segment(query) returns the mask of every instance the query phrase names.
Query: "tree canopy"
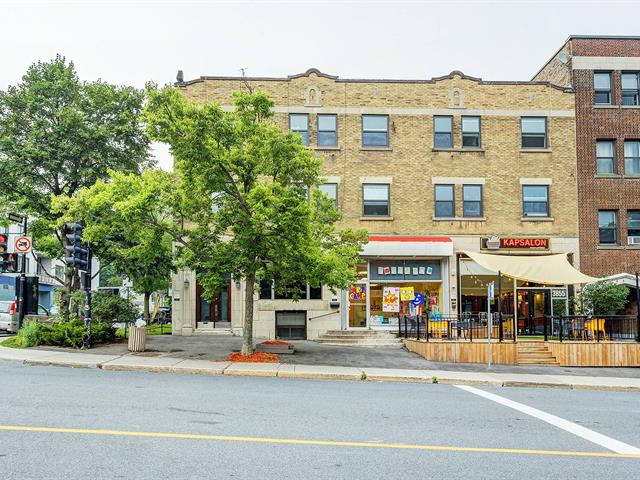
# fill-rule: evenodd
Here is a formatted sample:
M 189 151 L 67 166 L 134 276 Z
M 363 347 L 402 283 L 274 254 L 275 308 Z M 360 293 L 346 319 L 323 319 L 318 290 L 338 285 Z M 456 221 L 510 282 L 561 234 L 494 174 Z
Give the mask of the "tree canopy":
M 52 211 L 52 197 L 72 197 L 81 189 L 93 185 L 97 180 L 109 178 L 109 171 L 138 172 L 150 164 L 148 154 L 149 140 L 141 128 L 140 119 L 143 108 L 144 92 L 131 87 L 111 85 L 103 81 L 85 82 L 78 79 L 74 64 L 57 55 L 51 62 L 37 62 L 30 66 L 19 84 L 0 92 L 0 192 L 17 212 L 28 215 L 33 219 L 30 229 L 36 249 L 52 258 L 63 257 L 65 241 L 58 220 L 65 212 Z M 69 295 L 78 285 L 77 272 L 69 266 L 65 271 L 65 280 L 59 279 L 64 285 L 61 305 L 63 312 L 67 311 Z
M 336 230 L 335 224 L 341 216 L 330 201 L 314 187 L 323 182 L 320 175 L 321 161 L 302 145 L 298 134 L 283 131 L 273 120 L 273 101 L 264 93 L 235 93 L 235 110 L 229 113 L 216 104 L 199 104 L 186 99 L 179 90 L 171 87 L 158 88 L 151 86 L 147 89 L 148 101 L 144 116 L 150 138 L 169 144 L 174 157 L 179 193 L 176 197 L 181 212 L 190 222 L 179 241 L 181 262 L 198 272 L 198 279 L 208 297 L 225 284 L 229 274 L 246 282 L 243 353 L 251 353 L 255 282 L 261 279 L 274 280 L 277 288 L 295 285 L 326 285 L 333 288 L 347 288 L 355 279 L 355 265 L 366 235 L 366 231 Z

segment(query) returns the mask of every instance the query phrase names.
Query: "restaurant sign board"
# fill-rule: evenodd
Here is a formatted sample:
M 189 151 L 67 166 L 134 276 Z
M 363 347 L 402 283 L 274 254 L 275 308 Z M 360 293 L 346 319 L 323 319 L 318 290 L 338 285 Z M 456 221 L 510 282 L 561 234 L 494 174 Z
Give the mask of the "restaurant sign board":
M 547 251 L 550 247 L 550 242 L 549 238 L 535 237 L 501 237 L 493 236 L 491 237 L 481 237 L 481 249 L 496 250 L 540 250 Z

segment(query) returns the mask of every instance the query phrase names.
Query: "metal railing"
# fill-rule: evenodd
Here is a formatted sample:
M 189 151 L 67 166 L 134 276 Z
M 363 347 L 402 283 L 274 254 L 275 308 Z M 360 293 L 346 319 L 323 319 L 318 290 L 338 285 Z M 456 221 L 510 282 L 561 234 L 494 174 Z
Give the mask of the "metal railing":
M 403 338 L 423 339 L 427 341 L 434 340 L 465 341 L 485 340 L 489 337 L 488 316 L 486 312 L 481 313 L 443 314 L 438 314 L 411 316 L 406 315 L 399 317 L 398 328 L 398 337 Z M 515 341 L 514 332 L 515 328 L 513 315 L 496 313 L 492 313 L 491 338 L 496 341 Z
M 633 341 L 640 342 L 640 338 L 638 334 L 638 318 L 633 315 L 619 315 L 607 316 L 593 315 L 561 316 L 546 316 L 541 318 L 543 322 L 543 332 L 544 340 L 571 341 L 592 341 L 596 342 L 605 341 Z

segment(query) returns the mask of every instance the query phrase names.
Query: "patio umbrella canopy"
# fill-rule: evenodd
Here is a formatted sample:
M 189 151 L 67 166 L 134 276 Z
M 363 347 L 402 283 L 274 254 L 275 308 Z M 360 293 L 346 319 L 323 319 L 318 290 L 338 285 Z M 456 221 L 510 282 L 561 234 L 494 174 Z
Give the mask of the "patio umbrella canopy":
M 560 254 L 533 256 L 499 255 L 495 254 L 485 254 L 465 251 L 464 253 L 481 266 L 493 272 L 500 272 L 504 275 L 521 280 L 539 283 L 557 285 L 580 284 L 593 282 L 600 279 L 583 274 L 568 262 L 566 254 Z

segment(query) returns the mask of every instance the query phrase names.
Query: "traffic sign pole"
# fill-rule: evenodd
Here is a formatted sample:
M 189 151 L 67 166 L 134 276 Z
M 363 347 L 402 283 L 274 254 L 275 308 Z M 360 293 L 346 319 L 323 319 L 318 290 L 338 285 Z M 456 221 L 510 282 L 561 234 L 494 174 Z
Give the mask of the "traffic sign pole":
M 19 292 L 19 308 L 18 327 L 19 331 L 22 327 L 23 323 L 25 314 L 26 290 L 26 257 L 27 253 L 23 253 L 22 258 L 21 273 L 19 283 L 20 287 Z M 27 216 L 25 215 L 23 219 L 23 236 L 27 236 Z

